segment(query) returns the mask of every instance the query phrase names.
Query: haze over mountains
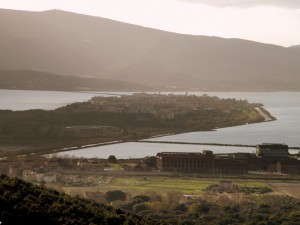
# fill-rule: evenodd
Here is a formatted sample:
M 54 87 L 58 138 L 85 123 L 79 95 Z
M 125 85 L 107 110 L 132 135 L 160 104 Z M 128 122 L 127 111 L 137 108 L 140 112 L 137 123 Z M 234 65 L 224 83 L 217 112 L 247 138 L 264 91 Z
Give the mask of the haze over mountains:
M 294 45 L 296 46 L 292 46 L 289 48 L 298 49 L 300 50 L 300 45 Z
M 74 76 L 68 76 L 58 75 L 44 72 L 29 70 L 4 70 L 0 69 L 0 89 L 10 89 L 33 90 L 65 91 L 128 91 L 155 91 L 159 90 L 158 87 L 153 87 L 149 85 L 136 84 L 132 82 L 112 80 L 107 79 L 91 78 L 80 77 Z
M 7 10 L 0 10 L 0 68 L 7 70 L 25 70 L 42 71 L 62 75 L 70 75 L 91 78 L 97 78 L 138 83 L 146 90 L 150 87 L 160 86 L 161 90 L 168 87 L 174 87 L 184 90 L 223 91 L 300 91 L 300 48 L 295 46 L 288 48 L 237 39 L 224 39 L 216 37 L 185 35 L 156 30 L 100 18 L 59 11 L 30 12 Z

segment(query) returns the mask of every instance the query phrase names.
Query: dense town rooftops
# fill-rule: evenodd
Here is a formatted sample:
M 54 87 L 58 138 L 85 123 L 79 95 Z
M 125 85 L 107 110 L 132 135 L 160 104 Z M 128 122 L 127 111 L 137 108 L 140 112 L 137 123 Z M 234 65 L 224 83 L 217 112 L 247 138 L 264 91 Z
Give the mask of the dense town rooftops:
M 115 128 L 112 126 L 98 126 L 92 125 L 94 126 L 81 125 L 77 125 L 79 126 L 68 126 L 64 128 L 69 129 L 100 129 L 104 128 L 102 129 L 109 128 Z

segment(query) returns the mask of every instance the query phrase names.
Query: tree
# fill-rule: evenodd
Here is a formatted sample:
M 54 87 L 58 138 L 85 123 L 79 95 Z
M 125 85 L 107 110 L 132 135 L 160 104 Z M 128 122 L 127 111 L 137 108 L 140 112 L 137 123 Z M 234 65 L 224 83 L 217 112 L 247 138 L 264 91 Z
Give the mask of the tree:
M 144 160 L 144 161 L 147 166 L 147 167 L 152 168 L 156 168 L 156 157 L 154 156 L 150 156 L 152 157 L 146 157 Z
M 117 159 L 114 155 L 110 155 L 108 158 L 108 162 L 111 163 L 117 163 Z
M 104 197 L 108 202 L 112 202 L 118 200 L 124 201 L 126 198 L 126 193 L 123 192 L 119 190 L 112 190 L 114 191 L 109 191 L 105 193 Z

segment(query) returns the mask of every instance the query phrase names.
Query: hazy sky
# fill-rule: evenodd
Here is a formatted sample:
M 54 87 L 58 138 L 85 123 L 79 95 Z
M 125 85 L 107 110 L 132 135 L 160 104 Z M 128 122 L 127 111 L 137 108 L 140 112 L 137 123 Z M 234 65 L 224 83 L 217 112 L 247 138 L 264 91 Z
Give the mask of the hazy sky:
M 285 46 L 296 45 L 300 44 L 300 0 L 0 0 L 0 8 L 5 8 L 29 10 L 44 10 L 58 8 L 63 10 L 104 17 L 149 27 L 181 33 L 214 36 L 218 36 L 228 38 L 239 38 L 280 45 Z

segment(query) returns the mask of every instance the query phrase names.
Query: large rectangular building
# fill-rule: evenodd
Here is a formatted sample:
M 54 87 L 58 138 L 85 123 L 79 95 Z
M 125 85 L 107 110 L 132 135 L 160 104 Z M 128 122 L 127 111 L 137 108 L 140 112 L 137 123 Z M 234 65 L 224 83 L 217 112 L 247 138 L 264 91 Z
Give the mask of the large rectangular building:
M 159 171 L 168 172 L 173 172 L 196 173 L 213 173 L 214 169 L 213 161 L 213 155 L 212 151 L 205 151 L 205 149 L 202 153 L 190 152 L 166 152 L 158 153 L 157 156 L 157 167 Z
M 300 160 L 295 159 L 290 157 L 288 150 L 288 146 L 284 144 L 262 144 L 256 146 L 256 154 L 246 153 L 239 153 L 219 155 L 213 155 L 213 152 L 205 150 L 202 153 L 198 152 L 162 152 L 157 154 L 157 167 L 159 171 L 170 172 L 192 173 L 205 174 L 215 173 L 216 174 L 247 174 L 249 171 L 254 172 L 273 172 L 287 174 L 300 174 Z

